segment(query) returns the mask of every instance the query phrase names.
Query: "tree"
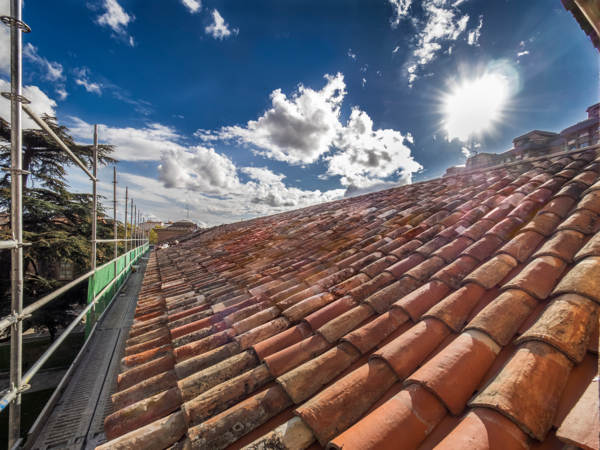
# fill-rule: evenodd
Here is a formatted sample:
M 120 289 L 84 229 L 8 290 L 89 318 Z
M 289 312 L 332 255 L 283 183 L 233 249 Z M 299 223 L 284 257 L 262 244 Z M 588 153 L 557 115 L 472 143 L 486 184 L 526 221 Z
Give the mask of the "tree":
M 157 242 L 157 234 L 154 228 L 150 230 L 149 237 L 149 243 L 152 244 L 156 244 Z
M 72 263 L 75 277 L 90 270 L 92 211 L 92 194 L 69 193 L 66 178 L 68 168 L 76 164 L 44 131 L 33 129 L 23 130 L 23 169 L 32 174 L 23 176 L 23 241 L 32 244 L 24 247 L 24 267 L 26 271 L 24 289 L 24 305 L 28 305 L 64 284 L 56 279 L 56 267 L 61 260 Z M 57 328 L 67 325 L 75 316 L 69 305 L 86 302 L 86 286 L 83 282 L 77 289 L 71 291 L 37 311 L 26 321 L 25 326 L 32 326 L 36 329 L 47 328 L 53 340 Z M 89 145 L 79 145 L 74 142 L 67 127 L 58 125 L 56 118 L 44 114 L 42 118 L 55 133 L 89 169 L 93 163 L 93 147 Z M 0 315 L 10 314 L 10 251 L 0 251 Z M 10 125 L 0 117 L 0 164 L 4 167 L 10 167 Z M 0 180 L 0 210 L 10 211 L 11 194 L 9 174 L 5 174 Z M 110 145 L 98 145 L 98 163 L 104 165 L 118 162 L 109 156 L 115 149 Z M 112 237 L 112 225 L 98 220 L 97 234 L 99 239 Z M 97 259 L 100 264 L 113 258 L 112 247 L 100 246 Z M 10 229 L 0 230 L 0 239 L 10 239 Z M 98 218 L 105 217 L 100 204 Z

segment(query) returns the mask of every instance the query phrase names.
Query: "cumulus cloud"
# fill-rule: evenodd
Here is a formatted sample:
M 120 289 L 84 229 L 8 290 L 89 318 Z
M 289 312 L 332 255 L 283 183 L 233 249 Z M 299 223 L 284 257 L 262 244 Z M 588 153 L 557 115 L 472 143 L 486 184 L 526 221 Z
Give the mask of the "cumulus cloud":
M 345 125 L 340 122 L 340 110 L 346 91 L 342 73 L 335 76 L 326 75 L 327 85 L 319 91 L 300 85 L 297 92 L 290 99 L 278 89 L 271 94 L 272 108 L 256 121 L 249 121 L 246 127 L 237 126 L 225 127 L 218 131 L 198 130 L 195 135 L 207 142 L 219 140 L 236 142 L 241 145 L 259 147 L 254 153 L 291 164 L 307 165 L 321 160 L 327 165 L 327 172 L 321 179 L 338 175 L 343 186 L 364 188 L 383 183 L 386 178 L 397 177 L 409 182 L 412 173 L 422 168 L 411 156 L 411 151 L 405 144 L 412 141 L 412 137 L 390 129 L 374 130 L 371 118 L 357 107 L 353 108 L 350 119 Z M 251 176 L 254 172 L 244 172 Z
M 226 156 L 204 147 L 191 147 L 185 150 L 164 152 L 158 167 L 159 179 L 167 189 L 177 189 L 220 198 L 223 205 L 230 205 L 233 214 L 257 214 L 277 210 L 306 206 L 343 197 L 344 189 L 328 191 L 323 193 L 319 191 L 306 191 L 284 185 L 284 175 L 274 173 L 267 168 L 247 167 L 239 168 Z M 246 174 L 251 179 L 244 184 L 240 179 L 239 172 Z
M 413 55 L 417 60 L 408 66 L 408 70 L 409 86 L 418 78 L 417 69 L 426 65 L 434 60 L 438 51 L 442 48 L 442 43 L 449 41 L 455 41 L 466 29 L 470 17 L 466 14 L 462 15 L 456 7 L 462 2 L 457 2 L 452 4 L 447 0 L 424 0 L 422 6 L 425 17 L 424 25 L 418 32 L 416 36 L 417 42 Z M 476 28 L 476 32 L 479 33 L 480 28 Z
M 397 175 L 409 182 L 411 174 L 423 168 L 412 158 L 410 149 L 405 145 L 405 142 L 413 142 L 410 135 L 403 136 L 400 132 L 390 129 L 373 131 L 373 121 L 366 113 L 355 107 L 346 126 L 342 130 L 335 144 L 339 151 L 331 157 L 325 158 L 329 161 L 327 175 L 340 175 L 342 185 L 363 188 L 382 183 L 382 179 Z
M 200 11 L 201 7 L 201 2 L 196 0 L 181 0 L 181 1 L 189 10 L 192 14 Z
M 260 154 L 273 159 L 293 164 L 307 164 L 317 161 L 321 155 L 328 151 L 340 128 L 339 117 L 340 107 L 345 94 L 344 88 L 343 75 L 338 74 L 334 76 L 325 76 L 328 82 L 322 90 L 318 91 L 300 85 L 297 92 L 290 99 L 278 89 L 271 94 L 272 108 L 256 121 L 249 121 L 245 127 L 235 126 L 225 127 L 217 132 L 199 130 L 195 135 L 206 141 L 218 139 L 227 141 L 234 140 L 243 145 L 253 145 L 263 149 Z
M 352 53 L 352 51 L 350 48 L 348 51 L 348 57 L 352 59 L 356 59 L 356 54 Z
M 237 169 L 234 163 L 226 156 L 216 153 L 214 149 L 208 149 L 204 147 L 191 147 L 189 151 L 181 149 L 171 150 L 163 153 L 161 157 L 161 163 L 158 167 L 160 179 L 167 188 L 184 188 L 211 194 L 223 194 L 237 191 L 242 187 L 237 174 Z
M 205 33 L 213 37 L 213 38 L 221 40 L 228 37 L 232 35 L 237 35 L 239 31 L 236 27 L 230 30 L 228 25 L 223 18 L 215 8 L 212 12 L 213 19 L 213 23 L 207 26 L 205 29 Z
M 400 20 L 408 15 L 410 7 L 412 3 L 412 0 L 389 0 L 394 10 L 394 16 L 391 21 L 393 27 L 395 27 L 399 24 Z
M 529 51 L 525 51 L 521 52 L 518 52 L 517 55 L 519 57 L 526 55 L 530 54 L 529 53 Z
M 483 23 L 483 16 L 479 16 L 479 23 L 477 27 L 470 31 L 469 30 L 468 37 L 468 44 L 471 45 L 478 46 L 479 44 L 478 42 L 481 34 L 481 30 Z
M 150 123 L 142 128 L 133 128 L 129 127 L 123 128 L 106 126 L 102 124 L 98 125 L 100 142 L 116 146 L 114 157 L 121 161 L 159 161 L 163 151 L 180 150 L 184 148 L 176 142 L 181 138 L 173 128 L 156 123 Z M 89 141 L 93 133 L 93 126 L 78 118 L 71 117 L 71 123 L 69 127 L 72 135 L 79 140 Z
M 85 68 L 77 68 L 73 70 L 75 78 L 75 83 L 78 85 L 84 86 L 87 92 L 94 93 L 100 96 L 102 93 L 103 84 L 98 82 L 91 82 L 89 78 L 90 73 L 89 69 Z
M 30 106 L 38 115 L 47 114 L 51 116 L 56 116 L 56 101 L 47 96 L 38 86 L 23 86 L 23 95 L 32 102 Z M 0 116 L 8 122 L 11 123 L 11 103 L 5 99 L 4 101 L 0 101 Z M 39 127 L 23 112 L 22 117 L 23 124 L 22 125 L 24 129 L 30 128 L 39 129 Z M 0 92 L 10 92 L 10 82 L 0 79 Z
M 112 37 L 124 41 L 129 45 L 134 46 L 135 44 L 133 37 L 129 36 L 127 29 L 128 24 L 136 19 L 133 15 L 129 15 L 116 0 L 104 0 L 100 6 L 89 6 L 93 9 L 96 10 L 101 8 L 104 9 L 104 13 L 96 17 L 96 23 L 101 26 L 106 27 L 112 30 Z

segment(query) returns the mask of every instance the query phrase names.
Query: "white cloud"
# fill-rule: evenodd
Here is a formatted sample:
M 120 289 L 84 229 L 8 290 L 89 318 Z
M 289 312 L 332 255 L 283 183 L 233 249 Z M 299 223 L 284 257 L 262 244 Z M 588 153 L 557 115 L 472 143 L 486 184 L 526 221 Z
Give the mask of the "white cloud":
M 105 10 L 105 12 L 96 18 L 96 24 L 110 28 L 113 32 L 112 37 L 122 40 L 132 46 L 136 45 L 135 44 L 133 37 L 129 36 L 127 29 L 128 24 L 136 19 L 134 16 L 127 13 L 116 0 L 104 0 L 102 6 Z M 94 9 L 98 9 L 98 7 L 91 7 Z
M 411 174 L 423 168 L 412 158 L 410 149 L 404 144 L 405 141 L 412 142 L 412 137 L 408 135 L 404 136 L 399 132 L 391 129 L 373 131 L 373 122 L 367 114 L 355 107 L 352 111 L 349 121 L 343 129 L 335 143 L 339 151 L 331 157 L 325 158 L 329 161 L 327 175 L 340 175 L 342 184 L 346 186 L 367 187 L 384 182 L 381 180 L 394 175 L 398 175 L 410 182 Z
M 481 30 L 483 23 L 483 16 L 479 16 L 479 23 L 477 27 L 469 32 L 468 35 L 468 44 L 478 46 L 479 44 L 478 42 L 481 34 Z
M 373 131 L 373 123 L 368 114 L 355 107 L 348 122 L 345 126 L 339 120 L 340 110 L 345 94 L 343 75 L 339 73 L 335 76 L 326 75 L 327 85 L 319 92 L 301 85 L 290 100 L 278 89 L 271 94 L 272 108 L 256 121 L 250 121 L 246 127 L 225 127 L 218 131 L 197 130 L 195 136 L 208 142 L 218 140 L 233 141 L 246 146 L 253 145 L 263 150 L 254 152 L 266 157 L 291 164 L 308 165 L 321 159 L 328 167 L 326 177 L 340 175 L 342 186 L 366 187 L 382 183 L 384 179 L 398 175 L 405 181 L 410 181 L 411 174 L 422 167 L 412 159 L 410 149 L 404 145 L 405 141 L 412 142 L 412 137 L 390 129 Z M 334 155 L 326 156 L 331 151 Z
M 78 85 L 84 86 L 87 92 L 94 93 L 100 96 L 102 94 L 103 84 L 98 82 L 91 82 L 89 78 L 90 73 L 89 69 L 85 68 L 80 69 L 76 68 L 73 71 L 75 78 L 74 82 Z
M 316 91 L 300 85 L 297 93 L 289 99 L 278 89 L 271 94 L 272 108 L 256 121 L 249 121 L 246 127 L 235 126 L 225 127 L 216 133 L 199 130 L 195 135 L 206 141 L 218 139 L 225 140 L 235 140 L 240 144 L 257 146 L 264 150 L 260 154 L 270 158 L 294 164 L 309 163 L 317 161 L 321 155 L 328 151 L 340 128 L 339 117 L 339 110 L 345 94 L 343 76 L 339 74 L 335 76 L 325 76 L 328 82 L 322 90 Z
M 40 65 L 44 70 L 43 77 L 49 81 L 57 81 L 64 80 L 63 69 L 62 65 L 58 63 L 49 61 L 44 57 L 39 56 L 37 47 L 34 46 L 27 42 L 23 49 L 23 56 L 33 62 Z
M 274 183 L 279 182 L 285 178 L 285 175 L 281 174 L 276 174 L 266 167 L 261 168 L 255 167 L 245 167 L 240 170 L 251 178 L 260 182 L 264 182 L 270 184 Z
M 28 43 L 23 47 L 23 56 L 27 59 L 40 66 L 42 73 L 42 78 L 55 84 L 55 90 L 59 96 L 59 100 L 65 100 L 68 95 L 65 88 L 64 82 L 66 78 L 63 74 L 63 66 L 56 62 L 50 62 L 44 57 L 38 55 L 38 48 Z
M 181 0 L 184 5 L 188 8 L 191 13 L 195 13 L 200 11 L 201 7 L 201 2 L 196 0 Z
M 409 66 L 409 86 L 418 78 L 416 71 L 418 67 L 423 67 L 434 60 L 438 51 L 442 48 L 441 44 L 447 41 L 455 41 L 466 29 L 469 18 L 467 14 L 462 15 L 456 7 L 460 2 L 449 4 L 449 0 L 424 0 L 422 6 L 426 20 L 425 21 L 425 26 L 416 34 L 417 44 L 413 54 L 418 60 Z
M 366 79 L 364 77 L 362 80 L 362 85 L 363 89 L 366 83 Z
M 391 22 L 393 27 L 395 27 L 399 24 L 400 20 L 408 15 L 409 9 L 412 3 L 412 0 L 389 0 L 392 5 L 393 9 L 394 9 L 395 17 L 392 18 Z
M 349 48 L 348 53 L 349 58 L 354 59 L 356 59 L 356 55 L 352 53 L 352 50 L 350 49 Z
M 0 27 L 0 74 L 10 75 L 10 28 L 3 24 Z M 0 0 L 0 15 L 10 16 L 10 5 L 9 0 Z
M 393 54 L 397 52 L 400 48 L 398 45 L 392 52 Z
M 55 109 L 57 105 L 55 101 L 47 96 L 47 95 L 36 86 L 23 86 L 23 95 L 32 102 L 30 106 L 38 115 L 47 114 L 51 116 L 56 116 Z M 11 123 L 11 103 L 3 98 L 0 102 L 0 116 L 8 122 Z M 22 116 L 22 125 L 24 129 L 32 128 L 39 129 L 39 128 L 23 111 Z M 0 79 L 0 92 L 10 92 L 10 83 L 4 80 Z
M 518 52 L 517 55 L 519 57 L 526 55 L 530 54 L 529 53 L 529 51 L 525 51 L 521 52 Z
M 210 25 L 205 28 L 205 32 L 215 38 L 221 40 L 228 37 L 233 34 L 233 35 L 237 35 L 239 31 L 236 27 L 230 30 L 223 17 L 219 13 L 215 8 L 212 12 L 214 23 Z
M 157 123 L 151 123 L 142 128 L 125 128 L 111 127 L 102 124 L 98 125 L 100 142 L 116 146 L 114 157 L 121 161 L 156 161 L 160 159 L 162 152 L 174 150 L 179 151 L 185 148 L 175 142 L 181 138 L 174 129 Z M 85 141 L 89 141 L 93 133 L 93 126 L 78 118 L 71 117 L 72 122 L 69 126 L 72 135 L 76 138 Z
M 237 175 L 236 165 L 226 156 L 216 153 L 214 149 L 209 149 L 202 147 L 190 147 L 188 151 L 181 149 L 166 151 L 161 156 L 161 163 L 158 167 L 160 179 L 167 188 L 184 188 L 210 194 L 221 194 L 238 191 L 241 187 L 241 183 Z
M 323 193 L 319 191 L 306 191 L 283 184 L 284 175 L 274 173 L 267 168 L 248 167 L 238 168 L 229 158 L 210 149 L 202 147 L 192 147 L 186 150 L 164 152 L 161 163 L 158 167 L 159 177 L 165 188 L 200 194 L 210 203 L 218 196 L 220 202 L 212 207 L 213 212 L 220 208 L 227 210 L 232 215 L 272 213 L 276 211 L 306 206 L 343 197 L 344 189 L 328 191 Z M 248 175 L 251 181 L 243 183 L 238 176 L 238 171 Z
M 461 151 L 466 158 L 470 158 L 468 157 L 472 156 L 472 152 L 466 147 L 462 147 Z

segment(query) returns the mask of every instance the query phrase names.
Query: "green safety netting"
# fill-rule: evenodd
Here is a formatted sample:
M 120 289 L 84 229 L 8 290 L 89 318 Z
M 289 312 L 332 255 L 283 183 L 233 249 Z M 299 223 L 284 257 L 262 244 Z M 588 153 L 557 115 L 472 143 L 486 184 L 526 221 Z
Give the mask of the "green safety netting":
M 149 244 L 145 244 L 132 250 L 116 259 L 97 268 L 94 275 L 89 278 L 87 304 L 91 303 L 95 297 L 102 293 L 97 301 L 95 309 L 95 320 L 99 319 L 123 284 L 131 271 L 131 266 L 136 263 L 143 254 L 147 252 L 149 248 Z M 92 310 L 86 315 L 86 340 L 91 332 L 93 325 Z M 102 292 L 115 278 L 115 263 L 116 269 L 117 279 L 106 291 Z

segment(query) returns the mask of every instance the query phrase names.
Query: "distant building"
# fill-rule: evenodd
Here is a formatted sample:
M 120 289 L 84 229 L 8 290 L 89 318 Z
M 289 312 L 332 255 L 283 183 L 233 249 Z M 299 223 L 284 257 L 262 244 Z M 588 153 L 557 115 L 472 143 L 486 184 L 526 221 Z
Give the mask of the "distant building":
M 189 233 L 194 230 L 198 228 L 198 226 L 194 222 L 184 219 L 170 225 L 165 228 L 156 229 L 157 237 L 157 244 L 173 238 Z
M 556 153 L 573 151 L 600 143 L 600 102 L 587 108 L 588 118 L 565 129 L 559 133 L 539 130 L 534 130 L 513 139 L 513 148 L 498 154 L 481 152 L 469 157 L 464 166 L 454 166 L 447 169 L 445 176 L 453 175 L 460 172 L 477 168 L 485 168 L 503 164 L 525 160 Z
M 145 236 L 148 237 L 151 230 L 155 228 L 156 227 L 162 227 L 164 226 L 164 222 L 160 221 L 146 221 L 141 224 L 141 227 L 143 231 Z

